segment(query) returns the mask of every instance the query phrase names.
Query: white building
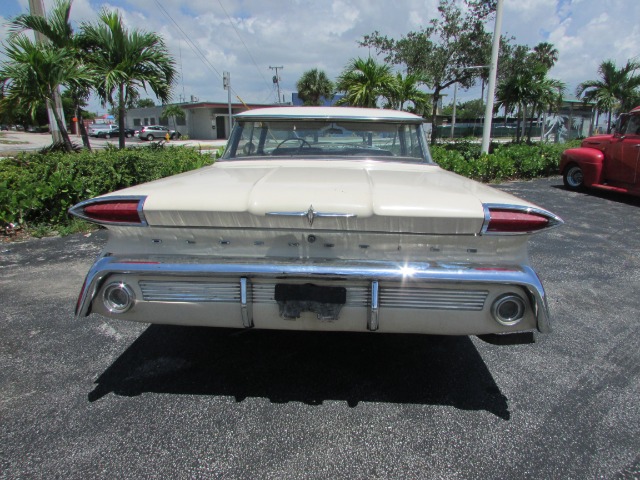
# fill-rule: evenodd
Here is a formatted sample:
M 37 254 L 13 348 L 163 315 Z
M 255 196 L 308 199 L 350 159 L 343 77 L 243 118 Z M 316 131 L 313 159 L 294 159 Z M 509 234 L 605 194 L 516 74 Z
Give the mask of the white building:
M 162 112 L 167 105 L 133 109 L 127 111 L 126 120 L 126 127 L 138 130 L 141 126 L 152 125 L 163 125 L 176 130 L 183 135 L 187 135 L 192 139 L 206 140 L 223 139 L 228 138 L 230 128 L 228 104 L 213 102 L 196 102 L 176 104 L 185 111 L 185 118 L 161 118 Z M 255 108 L 271 107 L 276 105 L 245 104 L 231 104 L 232 115 Z

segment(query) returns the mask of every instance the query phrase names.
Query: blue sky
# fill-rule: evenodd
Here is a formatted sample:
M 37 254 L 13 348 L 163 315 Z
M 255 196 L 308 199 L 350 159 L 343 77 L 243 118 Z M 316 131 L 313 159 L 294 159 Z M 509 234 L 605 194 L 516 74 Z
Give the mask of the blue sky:
M 121 0 L 106 2 L 87 0 L 73 0 L 72 17 L 73 22 L 92 21 L 101 8 L 119 8 L 128 27 L 161 32 L 177 61 L 181 77 L 174 91 L 174 99 L 196 97 L 204 101 L 226 101 L 227 95 L 220 76 L 223 71 L 230 71 L 233 90 L 243 101 L 261 103 L 276 102 L 276 92 L 269 66 L 283 66 L 281 89 L 288 101 L 297 81 L 303 72 L 312 68 L 324 69 L 330 78 L 335 79 L 351 58 L 368 55 L 368 50 L 358 47 L 357 41 L 374 30 L 396 38 L 427 24 L 437 13 L 437 0 L 398 0 L 394 2 L 374 0 L 192 0 L 185 2 L 174 0 Z M 597 78 L 597 67 L 604 59 L 614 59 L 620 66 L 632 57 L 640 58 L 640 0 L 505 0 L 502 34 L 514 36 L 517 43 L 533 46 L 542 41 L 552 42 L 559 51 L 559 60 L 550 75 L 565 82 L 571 94 L 580 81 Z M 28 11 L 28 0 L 2 0 L 0 7 L 0 39 L 6 36 L 6 21 L 17 14 Z M 479 89 L 457 92 L 462 101 L 479 97 Z M 90 107 L 99 113 L 104 110 L 94 100 Z M 52 8 L 53 0 L 44 0 L 46 11 Z

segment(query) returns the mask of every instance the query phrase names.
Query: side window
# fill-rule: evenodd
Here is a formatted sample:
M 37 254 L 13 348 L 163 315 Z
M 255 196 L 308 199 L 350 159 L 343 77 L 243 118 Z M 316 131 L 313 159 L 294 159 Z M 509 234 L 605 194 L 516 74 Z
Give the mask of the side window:
M 627 122 L 625 131 L 624 131 L 626 135 L 640 135 L 640 115 L 633 115 L 629 117 Z

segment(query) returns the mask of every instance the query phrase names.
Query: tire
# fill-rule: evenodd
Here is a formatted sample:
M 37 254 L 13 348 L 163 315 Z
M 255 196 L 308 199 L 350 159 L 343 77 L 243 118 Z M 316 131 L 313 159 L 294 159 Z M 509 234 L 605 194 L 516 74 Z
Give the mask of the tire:
M 107 132 L 104 136 L 105 139 L 110 139 L 111 137 L 112 136 L 108 133 Z
M 563 175 L 563 182 L 566 188 L 573 191 L 579 191 L 584 190 L 584 175 L 581 167 L 574 163 L 572 163 L 564 170 Z
M 131 135 L 133 134 L 129 133 L 124 134 L 126 135 L 126 138 L 130 138 L 133 136 Z
M 150 134 L 146 136 L 146 138 L 148 141 L 152 141 L 154 140 L 154 136 L 151 134 Z

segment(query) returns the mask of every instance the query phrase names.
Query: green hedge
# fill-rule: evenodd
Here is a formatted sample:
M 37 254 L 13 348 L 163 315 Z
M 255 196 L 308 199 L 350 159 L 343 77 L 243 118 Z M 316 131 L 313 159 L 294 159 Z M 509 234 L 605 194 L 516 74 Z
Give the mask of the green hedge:
M 160 148 L 133 148 L 121 150 L 113 148 L 92 152 L 84 151 L 76 153 L 23 154 L 15 158 L 0 160 L 0 223 L 20 225 L 32 224 L 66 225 L 70 220 L 67 211 L 71 206 L 83 200 L 112 191 L 201 167 L 213 163 L 215 156 L 202 154 L 190 147 L 166 147 Z
M 562 144 L 548 144 L 544 143 L 528 144 L 494 144 L 491 153 L 486 155 L 481 155 L 479 144 L 467 141 L 460 141 L 455 143 L 438 145 L 431 147 L 431 152 L 434 159 L 442 168 L 470 178 L 485 182 L 497 182 L 509 179 L 527 179 L 558 174 L 560 155 L 565 149 L 579 146 L 579 141 Z

